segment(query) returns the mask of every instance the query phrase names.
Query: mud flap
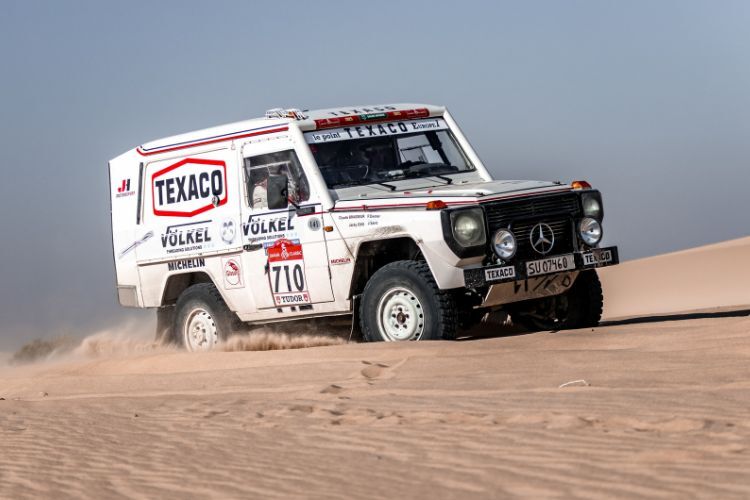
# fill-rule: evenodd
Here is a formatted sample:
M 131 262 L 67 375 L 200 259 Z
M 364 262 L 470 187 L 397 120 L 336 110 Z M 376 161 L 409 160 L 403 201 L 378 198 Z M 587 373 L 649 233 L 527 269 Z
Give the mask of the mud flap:
M 177 308 L 173 305 L 157 308 L 157 319 L 155 340 L 159 343 L 165 344 L 170 343 L 173 339 L 173 333 L 176 309 Z
M 348 341 L 350 343 L 356 331 L 357 338 L 362 336 L 361 332 L 359 320 L 360 319 L 359 310 L 359 303 L 360 305 L 362 294 L 352 296 L 352 321 L 350 333 Z

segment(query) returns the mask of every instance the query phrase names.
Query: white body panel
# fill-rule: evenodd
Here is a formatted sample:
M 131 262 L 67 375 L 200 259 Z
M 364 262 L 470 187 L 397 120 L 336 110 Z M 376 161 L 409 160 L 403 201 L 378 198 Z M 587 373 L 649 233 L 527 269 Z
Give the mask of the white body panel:
M 401 104 L 317 111 L 304 120 L 284 118 L 250 120 L 150 142 L 110 161 L 113 243 L 118 291 L 122 305 L 137 307 L 159 307 L 164 305 L 165 288 L 171 276 L 199 273 L 214 283 L 230 308 L 244 321 L 272 321 L 307 316 L 350 313 L 352 309 L 351 282 L 360 247 L 368 241 L 407 237 L 415 242 L 427 262 L 440 289 L 464 288 L 464 267 L 480 265 L 481 257 L 460 259 L 444 241 L 440 210 L 426 210 L 427 202 L 439 200 L 450 206 L 472 206 L 484 201 L 570 190 L 561 184 L 535 181 L 494 181 L 445 108 L 414 104 Z M 337 120 L 361 113 L 397 112 L 401 110 L 419 110 L 421 119 L 440 120 L 440 126 L 451 131 L 475 170 L 453 175 L 451 185 L 436 177 L 399 180 L 396 192 L 378 184 L 329 190 L 304 135 L 326 120 Z M 244 164 L 245 159 L 281 151 L 294 151 L 309 183 L 309 198 L 300 204 L 311 213 L 297 214 L 293 208 L 278 210 L 252 209 Z

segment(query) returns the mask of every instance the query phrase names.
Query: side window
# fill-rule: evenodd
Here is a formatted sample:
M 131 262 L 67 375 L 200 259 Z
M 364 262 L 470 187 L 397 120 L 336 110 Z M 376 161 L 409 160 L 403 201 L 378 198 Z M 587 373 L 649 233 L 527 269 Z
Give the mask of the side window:
M 269 175 L 285 175 L 288 180 L 288 195 L 290 202 L 297 204 L 308 200 L 310 196 L 309 185 L 296 154 L 293 150 L 286 150 L 277 152 L 248 157 L 244 158 L 244 168 L 248 199 L 248 205 L 255 210 L 267 208 L 267 185 Z

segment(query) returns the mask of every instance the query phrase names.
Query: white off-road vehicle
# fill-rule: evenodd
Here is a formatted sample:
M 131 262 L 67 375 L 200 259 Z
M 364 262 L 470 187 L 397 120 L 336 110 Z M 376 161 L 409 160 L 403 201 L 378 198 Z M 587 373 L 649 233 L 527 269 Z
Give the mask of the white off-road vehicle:
M 308 111 L 274 109 L 261 118 L 194 132 L 144 144 L 110 161 L 112 231 L 118 296 L 122 306 L 158 309 L 158 334 L 194 350 L 209 349 L 244 325 L 351 314 L 366 341 L 400 341 L 453 338 L 489 311 L 508 310 L 513 320 L 536 328 L 559 329 L 593 326 L 601 319 L 603 296 L 595 268 L 618 263 L 617 247 L 601 248 L 603 209 L 601 195 L 582 180 L 570 183 L 493 179 L 445 107 L 414 103 Z

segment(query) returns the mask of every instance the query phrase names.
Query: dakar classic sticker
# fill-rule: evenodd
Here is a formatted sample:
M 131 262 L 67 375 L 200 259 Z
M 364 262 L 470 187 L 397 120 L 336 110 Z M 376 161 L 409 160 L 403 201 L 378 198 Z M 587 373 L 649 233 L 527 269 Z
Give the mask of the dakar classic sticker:
M 268 247 L 268 268 L 269 284 L 274 300 L 275 306 L 280 307 L 311 303 L 304 269 L 304 259 L 302 245 L 287 239 L 279 239 Z

